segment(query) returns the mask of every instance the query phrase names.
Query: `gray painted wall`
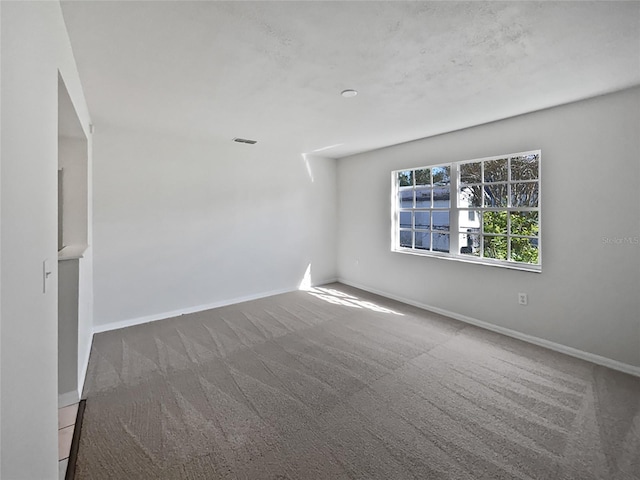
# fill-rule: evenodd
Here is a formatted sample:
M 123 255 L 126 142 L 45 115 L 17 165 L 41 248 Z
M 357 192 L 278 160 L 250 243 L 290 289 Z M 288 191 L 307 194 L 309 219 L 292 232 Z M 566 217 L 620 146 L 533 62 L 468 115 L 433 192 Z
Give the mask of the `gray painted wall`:
M 339 223 L 338 262 L 339 277 L 348 282 L 414 302 L 444 310 L 638 367 L 640 363 L 640 203 L 637 191 L 640 184 L 640 88 L 624 91 L 464 130 L 345 158 L 338 162 Z M 543 267 L 539 274 L 390 252 L 390 172 L 396 169 L 484 157 L 534 149 L 542 149 L 542 217 Z M 529 306 L 518 306 L 517 292 L 529 293 Z M 621 238 L 631 238 L 631 243 L 619 243 Z
M 58 289 L 58 394 L 68 397 L 71 391 L 73 398 L 72 403 L 79 401 L 78 394 L 74 395 L 78 386 L 78 319 L 79 285 L 79 259 L 62 261 L 58 263 L 58 276 L 59 280 Z
M 275 147 L 266 142 L 253 145 L 235 143 L 228 139 L 216 139 L 206 142 L 157 133 L 99 125 L 94 136 L 95 327 L 101 328 L 109 324 L 170 316 L 182 311 L 297 288 L 310 263 L 314 282 L 321 282 L 335 278 L 336 238 L 336 161 L 308 156 L 308 168 L 301 153 Z

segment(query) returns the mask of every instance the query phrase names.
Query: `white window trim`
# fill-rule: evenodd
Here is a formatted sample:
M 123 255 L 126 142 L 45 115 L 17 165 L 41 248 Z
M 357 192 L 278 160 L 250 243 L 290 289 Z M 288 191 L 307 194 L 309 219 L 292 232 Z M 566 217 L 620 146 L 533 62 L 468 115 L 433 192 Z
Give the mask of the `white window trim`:
M 446 163 L 435 163 L 428 165 L 405 168 L 391 171 L 391 199 L 392 211 L 391 234 L 391 252 L 455 261 L 538 273 L 542 272 L 542 159 L 541 150 L 527 151 Z M 397 179 L 398 172 L 438 167 L 440 166 L 450 166 L 451 183 L 450 188 L 450 204 L 449 211 L 450 225 L 449 229 L 450 235 L 449 253 L 432 251 L 420 250 L 413 248 L 400 247 L 400 207 L 398 199 L 400 190 Z M 459 237 L 459 212 L 468 210 L 525 211 L 538 211 L 538 263 L 534 264 L 481 257 L 477 257 L 465 254 L 460 254 Z M 483 162 L 493 160 L 537 154 L 539 159 L 538 170 L 538 206 L 529 208 L 524 207 L 468 208 L 459 208 L 457 200 L 460 176 L 460 165 L 475 162 Z

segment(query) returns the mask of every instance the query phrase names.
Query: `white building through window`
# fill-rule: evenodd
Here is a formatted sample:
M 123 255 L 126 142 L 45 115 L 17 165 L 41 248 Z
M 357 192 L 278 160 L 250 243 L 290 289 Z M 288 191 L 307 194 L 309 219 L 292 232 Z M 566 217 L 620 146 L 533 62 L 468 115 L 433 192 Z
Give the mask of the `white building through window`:
M 493 157 L 400 170 L 392 172 L 393 203 L 392 208 L 393 223 L 392 250 L 399 252 L 434 256 L 540 272 L 541 266 L 540 164 L 542 153 L 538 150 Z

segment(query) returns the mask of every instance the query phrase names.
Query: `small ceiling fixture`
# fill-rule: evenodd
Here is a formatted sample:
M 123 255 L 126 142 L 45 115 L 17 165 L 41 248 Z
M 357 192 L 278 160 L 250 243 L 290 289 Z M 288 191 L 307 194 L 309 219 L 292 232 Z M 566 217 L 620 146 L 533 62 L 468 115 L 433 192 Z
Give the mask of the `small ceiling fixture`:
M 250 144 L 255 144 L 258 142 L 255 140 L 246 139 L 242 138 L 237 137 L 233 138 L 233 140 L 234 142 Z
M 349 98 L 354 97 L 359 93 L 355 90 L 351 89 L 346 89 L 341 92 L 341 95 L 346 98 Z

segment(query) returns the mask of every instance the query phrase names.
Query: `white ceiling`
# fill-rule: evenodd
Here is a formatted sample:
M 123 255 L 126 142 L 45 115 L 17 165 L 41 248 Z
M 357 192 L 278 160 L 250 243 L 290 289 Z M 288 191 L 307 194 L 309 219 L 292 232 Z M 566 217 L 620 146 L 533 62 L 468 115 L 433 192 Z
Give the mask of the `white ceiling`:
M 303 153 L 321 149 L 324 156 L 338 157 L 463 128 L 640 84 L 640 2 L 241 2 L 90 1 L 61 3 L 92 118 L 98 130 L 103 123 L 213 139 L 251 138 L 263 145 L 287 144 Z M 346 88 L 359 90 L 357 98 L 342 98 L 339 93 Z

